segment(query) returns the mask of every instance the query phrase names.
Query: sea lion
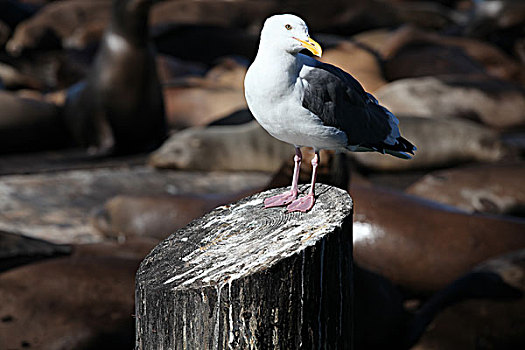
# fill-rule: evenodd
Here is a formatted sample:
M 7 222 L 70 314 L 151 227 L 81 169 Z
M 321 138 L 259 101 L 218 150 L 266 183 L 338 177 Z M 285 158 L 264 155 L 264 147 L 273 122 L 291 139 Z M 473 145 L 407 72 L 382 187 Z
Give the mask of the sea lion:
M 402 23 L 409 23 L 418 27 L 439 31 L 445 31 L 454 26 L 460 24 L 464 21 L 464 17 L 460 12 L 452 10 L 453 4 L 445 4 L 448 3 L 453 3 L 454 1 L 441 1 L 423 1 L 419 2 L 407 1 L 396 1 L 392 2 L 395 7 L 398 20 Z
M 482 263 L 458 281 L 464 285 L 469 282 L 471 290 L 477 290 L 481 295 L 474 300 L 465 300 L 447 308 L 436 317 L 421 339 L 413 349 L 449 349 L 453 350 L 466 349 L 522 349 L 525 345 L 525 250 L 519 250 L 496 257 Z M 465 287 L 452 286 L 458 293 L 461 289 L 465 293 Z M 492 281 L 488 283 L 481 284 L 479 280 Z
M 525 126 L 525 89 L 507 82 L 485 77 L 478 78 L 450 77 L 427 77 L 400 79 L 384 86 L 374 93 L 378 100 L 397 115 L 407 115 L 434 118 L 446 118 L 457 117 L 475 120 L 497 129 L 511 129 Z
M 214 121 L 208 124 L 208 126 L 219 126 L 236 125 L 245 124 L 254 121 L 254 118 L 251 112 L 247 109 L 241 109 L 227 116 Z
M 454 48 L 458 49 L 463 60 L 468 59 L 470 63 L 470 69 L 478 70 L 482 67 L 484 73 L 500 79 L 524 83 L 525 81 L 525 73 L 520 63 L 494 45 L 471 38 L 441 35 L 435 32 L 425 31 L 410 25 L 406 25 L 390 33 L 389 40 L 384 42 L 382 47 L 378 48 L 379 51 L 386 60 L 386 70 L 389 70 L 388 66 L 392 63 L 391 60 L 406 48 L 430 48 L 433 44 L 435 49 L 439 48 L 445 48 L 449 50 Z M 425 61 L 418 61 L 417 64 L 411 65 L 413 69 L 420 70 L 429 63 Z M 443 68 L 433 64 L 433 70 L 428 71 L 429 75 L 435 75 Z M 456 62 L 451 61 L 451 57 L 442 57 L 447 65 L 457 65 Z M 414 73 L 406 69 L 404 77 L 414 76 Z M 459 71 L 455 71 L 460 74 L 464 74 L 466 72 Z M 419 54 L 415 50 L 411 54 Z
M 244 190 L 240 192 L 219 194 L 200 194 L 149 196 L 129 196 L 123 195 L 117 196 L 107 201 L 103 208 L 93 218 L 93 225 L 106 236 L 143 236 L 152 237 L 160 240 L 165 238 L 170 234 L 183 227 L 193 220 L 203 215 L 218 206 L 236 201 L 249 195 L 257 193 L 262 188 L 258 187 Z
M 98 34 L 94 38 L 97 43 L 102 33 L 100 28 L 105 26 L 109 21 L 111 4 L 111 0 L 94 0 L 90 1 L 76 0 L 69 0 L 50 3 L 43 7 L 38 13 L 19 24 L 16 28 L 12 37 L 6 44 L 6 49 L 12 56 L 19 56 L 24 54 L 25 52 L 44 49 L 57 49 L 65 47 L 80 49 L 85 48 L 71 46 L 71 43 L 75 43 L 75 40 L 70 40 L 71 37 L 80 36 L 80 32 L 88 31 L 92 28 L 94 23 L 103 23 L 100 25 L 93 26 Z
M 15 93 L 0 90 L 0 154 L 15 152 L 30 151 L 61 148 L 71 144 L 67 130 L 61 118 L 59 108 L 54 104 L 27 98 L 18 97 Z
M 205 64 L 209 66 L 213 66 L 219 58 L 233 55 L 251 59 L 255 57 L 258 41 L 258 36 L 254 33 L 234 27 L 228 27 L 213 25 L 178 24 L 169 26 L 165 28 L 159 28 L 153 38 L 156 47 L 160 53 L 170 55 L 186 61 L 191 61 Z
M 158 26 L 171 23 L 201 25 L 205 26 L 210 25 L 221 27 L 244 28 L 248 28 L 252 26 L 256 26 L 272 13 L 278 10 L 278 6 L 277 1 L 251 1 L 247 2 L 244 0 L 200 0 L 198 1 L 169 1 L 158 3 L 153 7 L 151 17 L 151 26 Z
M 187 77 L 204 76 L 206 70 L 206 66 L 202 64 L 182 61 L 172 56 L 167 55 L 157 54 L 156 59 L 157 70 L 159 75 L 159 79 L 162 85 L 171 84 L 175 83 L 178 79 Z
M 18 266 L 23 265 L 44 259 L 58 257 L 71 254 L 72 249 L 70 245 L 60 245 L 29 237 L 19 234 L 12 233 L 0 230 L 0 273 Z
M 0 22 L 2 22 L 11 30 L 15 29 L 19 23 L 34 15 L 38 10 L 38 6 L 36 6 L 19 1 L 13 0 L 4 0 L 0 2 Z
M 354 258 L 361 266 L 388 278 L 396 284 L 415 292 L 430 292 L 439 290 L 484 260 L 509 251 L 525 247 L 525 220 L 511 219 L 479 214 L 466 214 L 447 206 L 400 193 L 376 188 L 353 185 L 349 190 L 355 203 L 354 214 Z
M 366 168 L 374 170 L 405 170 L 434 168 L 475 161 L 482 162 L 497 161 L 507 156 L 511 156 L 512 152 L 500 142 L 497 133 L 481 125 L 467 120 L 453 119 L 436 119 L 416 117 L 406 117 L 398 116 L 401 128 L 405 137 L 410 140 L 419 148 L 413 159 L 409 162 L 377 154 L 352 153 L 351 156 Z
M 513 47 L 517 40 L 522 39 L 525 33 L 524 29 L 525 17 L 525 5 L 522 1 L 508 0 L 494 0 L 490 1 L 479 1 L 473 2 L 473 8 L 470 12 L 470 17 L 464 28 L 463 34 L 467 36 L 477 38 L 491 42 L 508 52 L 512 52 Z
M 4 86 L 5 88 L 14 90 L 16 89 L 27 88 L 31 89 L 42 90 L 44 86 L 43 82 L 36 78 L 28 74 L 24 74 L 12 66 L 8 64 L 2 63 L 0 61 L 0 81 Z
M 470 57 L 460 48 L 452 46 L 441 45 L 433 43 L 417 42 L 413 43 L 409 43 L 400 48 L 389 58 L 385 62 L 385 78 L 389 81 L 393 81 L 401 79 L 428 76 L 459 75 L 462 76 L 482 76 L 486 74 L 483 66 Z
M 256 121 L 244 124 L 232 126 L 223 126 L 197 127 L 189 128 L 174 134 L 157 150 L 150 155 L 149 164 L 159 168 L 170 168 L 192 170 L 203 170 L 210 171 L 215 170 L 256 171 L 267 171 L 274 172 L 279 168 L 282 162 L 293 158 L 293 151 L 286 143 L 276 140 L 265 131 Z
M 424 333 L 427 328 L 440 312 L 465 300 L 488 298 L 502 302 L 515 300 L 521 296 L 521 292 L 494 273 L 490 272 L 471 272 L 455 281 L 425 300 L 419 301 L 411 299 L 407 304 L 402 291 L 385 278 L 361 267 L 354 263 L 354 298 L 360 302 L 354 303 L 354 345 L 355 349 L 412 349 L 412 347 Z M 429 333 L 433 334 L 433 327 L 430 327 Z M 475 347 L 463 347 L 470 350 Z
M 203 78 L 193 77 L 185 79 L 177 84 L 172 84 L 163 88 L 166 110 L 166 115 L 169 126 L 175 129 L 181 129 L 194 126 L 203 126 L 232 113 L 240 109 L 246 108 L 246 103 L 243 91 L 243 81 L 247 66 L 231 58 L 227 58 L 211 69 Z
M 333 48 L 324 51 L 321 61 L 334 65 L 352 74 L 362 85 L 366 91 L 373 92 L 388 83 L 383 76 L 380 59 L 371 49 L 367 49 L 366 46 L 360 45 L 357 42 L 345 41 Z
M 476 212 L 525 216 L 525 163 L 494 164 L 464 167 L 430 173 L 409 187 L 406 192 L 410 194 L 453 206 L 471 213 Z
M 159 146 L 166 136 L 166 129 L 162 91 L 157 75 L 153 47 L 148 38 L 148 14 L 153 0 L 115 0 L 113 4 L 111 22 L 105 34 L 91 70 L 86 81 L 70 89 L 64 108 L 65 119 L 77 143 L 90 149 L 92 153 L 104 154 L 113 153 L 131 153 L 151 150 Z
M 94 169 L 92 164 L 83 165 L 89 169 L 68 171 L 54 171 L 38 174 L 3 176 L 0 182 L 0 228 L 10 232 L 20 232 L 28 236 L 35 237 L 58 243 L 91 243 L 107 239 L 91 225 L 91 213 L 117 194 L 136 196 L 159 196 L 171 194 L 196 193 L 218 193 L 237 192 L 244 188 L 261 186 L 268 181 L 268 175 L 259 173 L 207 173 L 160 171 L 143 166 L 129 166 L 129 158 L 124 158 L 128 160 L 113 167 L 105 167 Z
M 1 19 L 0 21 L 0 47 L 3 47 L 6 42 L 9 38 L 11 34 L 11 30 Z
M 133 243 L 128 250 L 128 244 L 109 244 L 81 246 L 69 257 L 57 258 L 24 266 L 0 274 L 0 298 L 2 302 L 0 306 L 0 348 L 5 349 L 31 348 L 62 349 L 117 349 L 132 348 L 134 340 L 133 314 L 134 304 L 134 279 L 136 270 L 140 262 L 156 242 L 147 240 L 140 243 Z

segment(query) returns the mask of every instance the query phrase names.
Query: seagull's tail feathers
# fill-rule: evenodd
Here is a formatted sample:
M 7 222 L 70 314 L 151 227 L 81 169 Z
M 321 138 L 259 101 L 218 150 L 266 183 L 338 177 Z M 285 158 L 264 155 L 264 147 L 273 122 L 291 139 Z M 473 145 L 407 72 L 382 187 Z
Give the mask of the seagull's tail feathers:
M 401 136 L 396 139 L 396 143 L 394 145 L 384 144 L 384 152 L 399 158 L 406 159 L 412 159 L 412 156 L 417 149 L 412 143 Z
M 404 152 L 393 151 L 389 150 L 385 150 L 385 153 L 389 154 L 398 158 L 405 159 L 412 159 L 412 155 L 408 153 Z
M 411 142 L 400 136 L 396 140 L 396 144 L 391 144 L 384 142 L 379 143 L 375 144 L 369 144 L 367 145 L 363 144 L 356 146 L 349 146 L 348 149 L 354 152 L 373 152 L 373 151 L 385 154 L 389 154 L 396 157 L 403 159 L 412 159 L 412 156 L 417 149 Z

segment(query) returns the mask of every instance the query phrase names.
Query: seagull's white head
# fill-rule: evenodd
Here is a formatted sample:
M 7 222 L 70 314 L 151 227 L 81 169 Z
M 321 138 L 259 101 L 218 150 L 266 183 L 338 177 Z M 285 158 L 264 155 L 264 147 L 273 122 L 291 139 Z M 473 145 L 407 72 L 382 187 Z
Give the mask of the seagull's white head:
M 288 14 L 270 16 L 265 22 L 261 34 L 261 46 L 270 46 L 294 54 L 298 53 L 305 48 L 312 52 L 316 56 L 321 57 L 322 51 L 321 47 L 317 42 L 310 38 L 307 25 L 302 19 L 297 16 Z

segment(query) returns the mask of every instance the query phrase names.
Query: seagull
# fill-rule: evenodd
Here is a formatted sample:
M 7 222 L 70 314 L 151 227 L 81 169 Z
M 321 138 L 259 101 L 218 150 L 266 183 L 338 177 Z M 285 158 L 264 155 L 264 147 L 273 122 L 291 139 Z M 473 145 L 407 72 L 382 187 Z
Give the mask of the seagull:
M 358 81 L 349 74 L 332 65 L 321 62 L 300 52 L 306 48 L 315 56 L 321 57 L 322 51 L 321 46 L 310 37 L 306 23 L 299 17 L 289 14 L 270 16 L 265 22 L 261 32 L 259 48 L 256 57 L 248 70 L 244 80 L 246 101 L 250 110 L 258 122 L 270 135 L 295 147 L 293 180 L 290 191 L 265 199 L 265 208 L 287 205 L 288 212 L 308 212 L 315 204 L 315 185 L 320 149 L 327 149 L 339 151 L 347 150 L 358 152 L 374 151 L 408 160 L 417 148 L 400 135 L 397 118 L 384 107 L 380 105 L 375 97 L 365 91 Z M 307 195 L 298 198 L 298 182 L 300 165 L 302 158 L 300 147 L 312 147 L 315 153 L 311 162 L 312 168 L 311 186 Z

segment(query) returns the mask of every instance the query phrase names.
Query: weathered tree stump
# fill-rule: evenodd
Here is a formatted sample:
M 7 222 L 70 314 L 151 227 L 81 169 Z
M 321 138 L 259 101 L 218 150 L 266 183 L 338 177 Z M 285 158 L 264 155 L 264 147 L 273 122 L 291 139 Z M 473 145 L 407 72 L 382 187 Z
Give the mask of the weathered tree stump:
M 233 204 L 220 207 L 173 234 L 156 247 L 143 261 L 137 273 L 136 296 L 136 349 L 352 349 L 352 200 L 346 192 L 326 185 L 317 185 L 317 203 L 309 213 L 288 213 L 286 208 L 263 209 L 263 199 L 284 191 L 276 189 L 245 198 Z M 306 193 L 307 185 L 300 189 Z

